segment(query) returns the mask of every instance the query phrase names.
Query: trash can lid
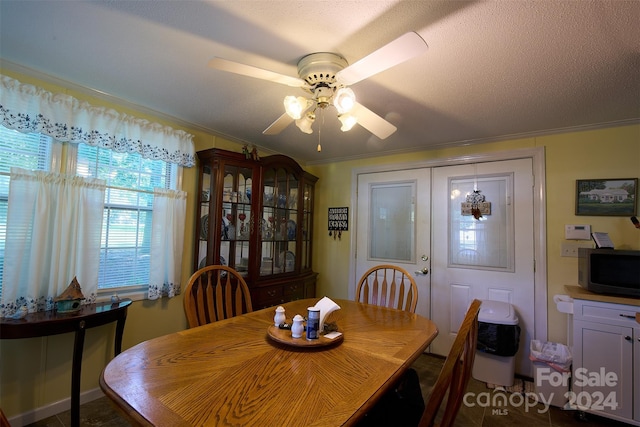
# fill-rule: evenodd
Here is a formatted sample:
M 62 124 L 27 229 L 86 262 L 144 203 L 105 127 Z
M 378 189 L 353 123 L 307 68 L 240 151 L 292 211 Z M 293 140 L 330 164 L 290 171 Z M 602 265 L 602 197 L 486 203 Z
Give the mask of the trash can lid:
M 486 300 L 482 300 L 478 319 L 480 322 L 510 325 L 515 325 L 519 323 L 512 304 L 500 301 Z

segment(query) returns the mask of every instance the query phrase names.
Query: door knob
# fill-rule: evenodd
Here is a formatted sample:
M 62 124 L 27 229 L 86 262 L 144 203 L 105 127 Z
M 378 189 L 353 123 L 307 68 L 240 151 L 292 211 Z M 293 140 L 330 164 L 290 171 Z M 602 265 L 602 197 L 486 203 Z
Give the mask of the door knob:
M 419 270 L 415 271 L 416 274 L 421 275 L 425 275 L 429 273 L 429 271 L 427 267 L 425 267 L 421 270 Z

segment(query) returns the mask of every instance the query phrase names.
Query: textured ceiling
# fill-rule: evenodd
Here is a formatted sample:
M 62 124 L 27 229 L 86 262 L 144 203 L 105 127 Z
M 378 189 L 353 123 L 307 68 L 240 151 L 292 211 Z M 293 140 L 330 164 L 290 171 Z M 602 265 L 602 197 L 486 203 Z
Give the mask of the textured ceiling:
M 116 97 L 220 135 L 282 153 L 310 163 L 585 128 L 640 122 L 640 1 L 500 1 L 478 2 L 448 1 L 271 1 L 267 0 L 245 1 L 25 1 L 1 0 L 0 5 L 0 55 L 3 67 L 55 77 Z M 417 31 L 429 45 L 427 53 L 351 86 L 359 102 L 397 126 L 397 132 L 382 141 L 359 126 L 343 134 L 333 109 L 327 109 L 315 122 L 313 135 L 302 134 L 293 124 L 275 137 L 261 134 L 283 111 L 282 100 L 286 94 L 303 95 L 302 90 L 208 68 L 207 61 L 216 56 L 297 77 L 296 62 L 308 53 L 325 51 L 339 53 L 351 64 L 408 31 Z M 322 152 L 315 151 L 320 138 Z

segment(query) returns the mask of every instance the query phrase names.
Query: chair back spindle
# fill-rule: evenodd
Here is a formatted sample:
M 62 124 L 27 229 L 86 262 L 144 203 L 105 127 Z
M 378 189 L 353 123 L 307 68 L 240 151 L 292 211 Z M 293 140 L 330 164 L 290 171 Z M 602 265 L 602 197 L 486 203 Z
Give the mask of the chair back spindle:
M 373 267 L 363 274 L 358 284 L 356 295 L 356 300 L 360 302 L 391 308 L 408 311 L 415 313 L 418 295 L 417 286 L 412 276 L 404 269 L 398 266 L 388 264 L 384 264 Z
M 244 279 L 235 269 L 220 265 L 210 265 L 196 271 L 191 277 L 185 289 L 184 302 L 184 308 L 188 323 L 190 328 L 221 320 L 252 311 L 251 295 Z

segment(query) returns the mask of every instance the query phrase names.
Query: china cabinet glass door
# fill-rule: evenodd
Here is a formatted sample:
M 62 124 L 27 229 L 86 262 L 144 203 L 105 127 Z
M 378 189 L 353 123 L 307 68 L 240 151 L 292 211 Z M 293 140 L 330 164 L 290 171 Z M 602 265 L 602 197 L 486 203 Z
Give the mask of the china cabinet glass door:
M 234 268 L 243 275 L 247 275 L 250 256 L 250 238 L 253 220 L 251 209 L 252 184 L 253 178 L 251 169 L 225 164 L 224 171 L 221 211 L 221 228 L 220 232 L 219 261 L 221 265 L 227 265 Z
M 266 169 L 263 174 L 263 193 L 261 227 L 261 255 L 260 276 L 292 272 L 295 271 L 297 258 L 296 249 L 296 242 L 298 230 L 298 198 L 299 182 L 297 178 L 282 168 Z
M 219 162 L 216 167 L 210 164 L 204 165 L 202 169 L 203 173 L 200 200 L 200 214 L 198 255 L 198 269 L 210 264 L 218 264 L 230 266 L 246 277 L 249 271 L 249 261 L 251 257 L 251 238 L 254 221 L 251 202 L 254 177 L 254 169 L 227 162 Z

